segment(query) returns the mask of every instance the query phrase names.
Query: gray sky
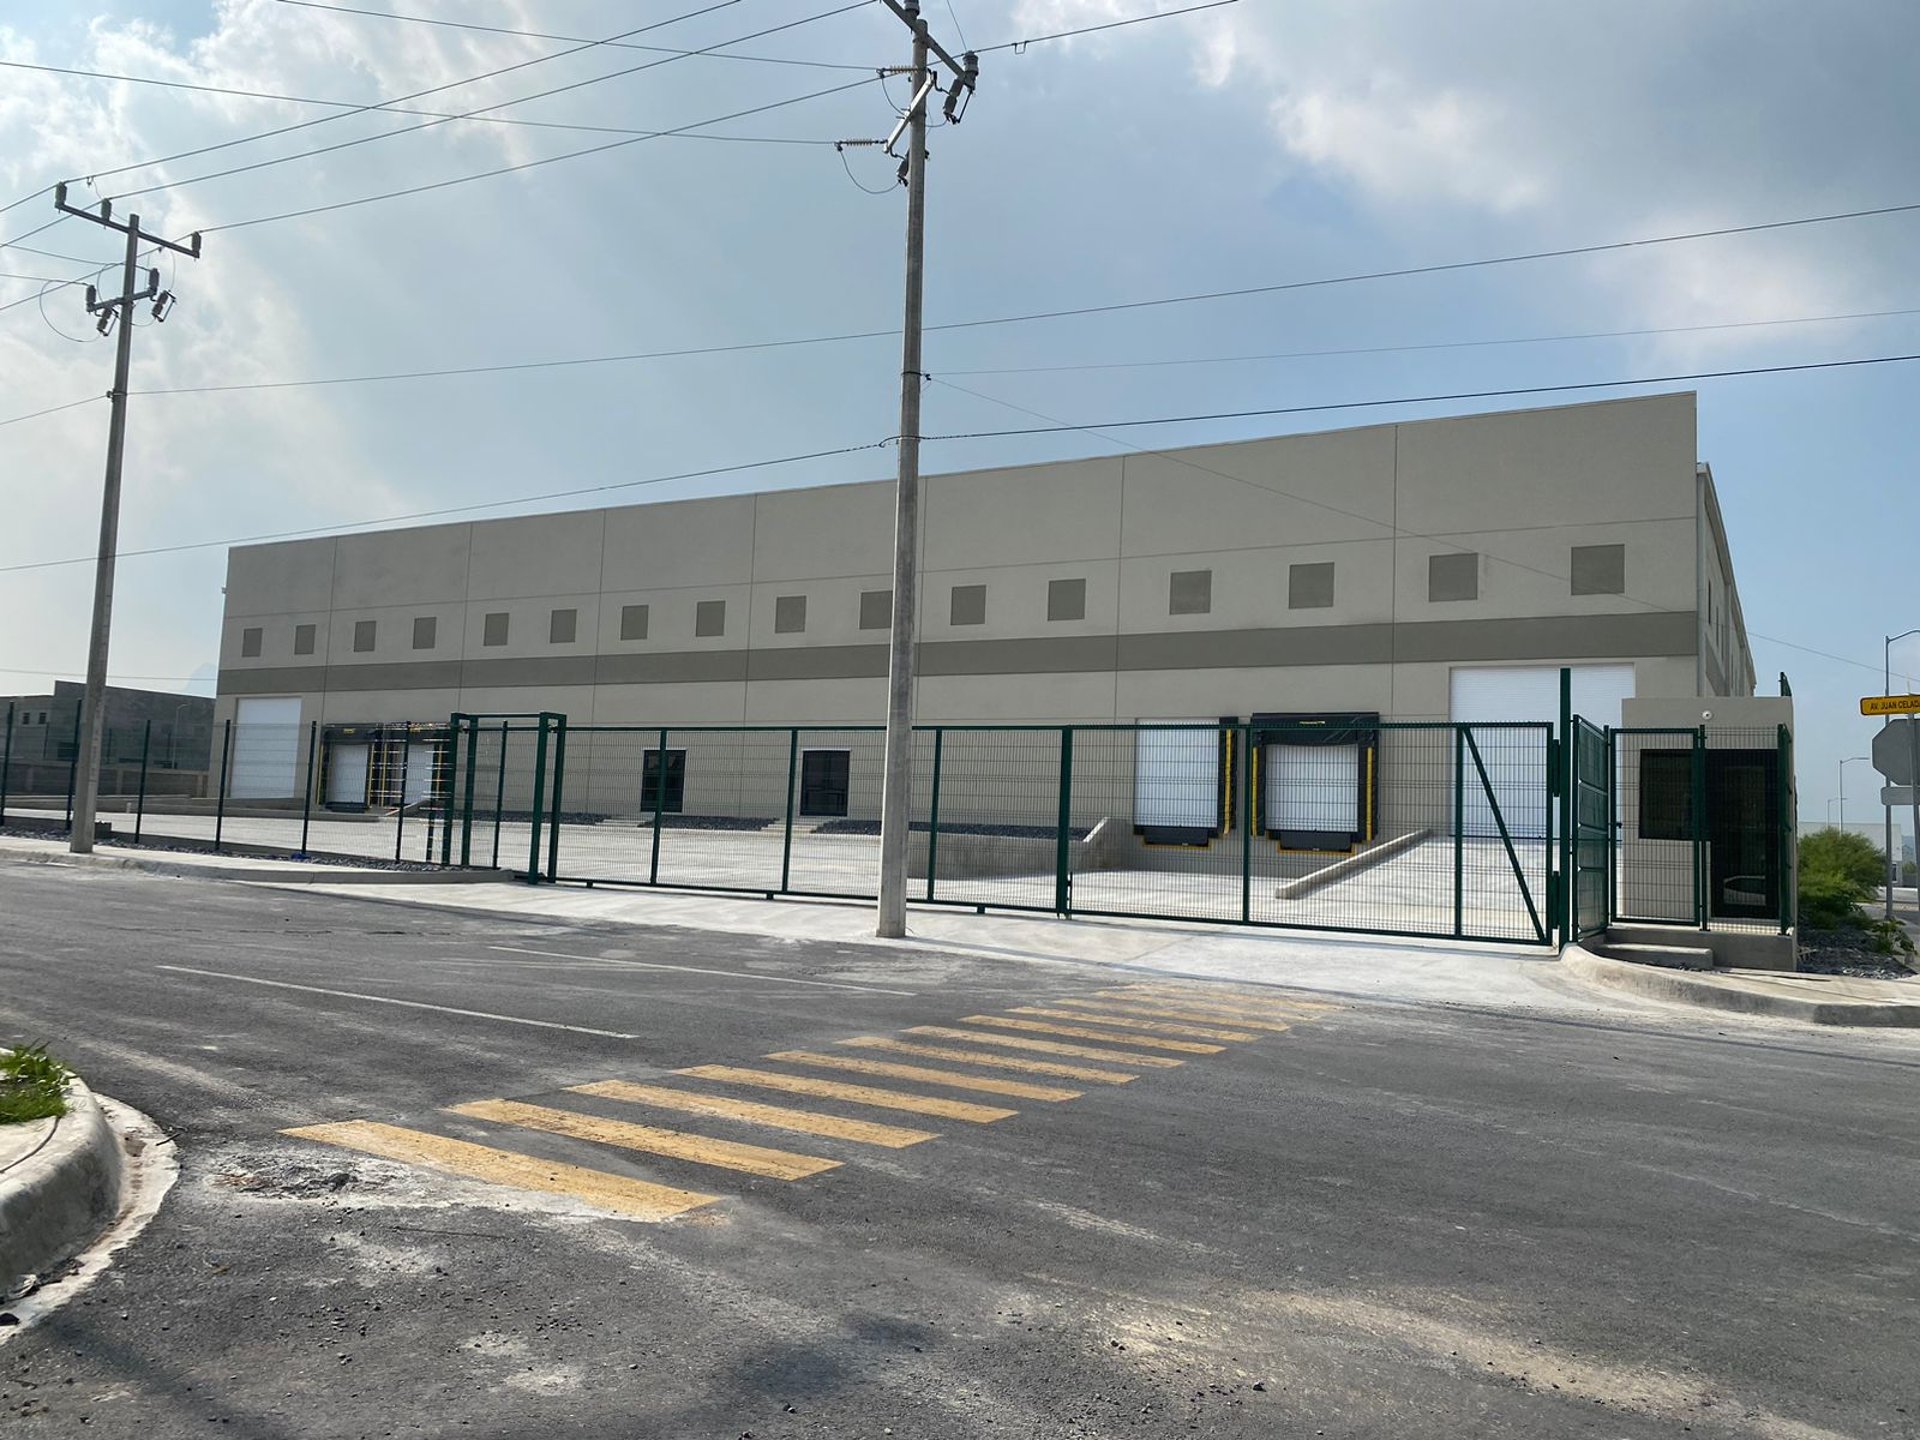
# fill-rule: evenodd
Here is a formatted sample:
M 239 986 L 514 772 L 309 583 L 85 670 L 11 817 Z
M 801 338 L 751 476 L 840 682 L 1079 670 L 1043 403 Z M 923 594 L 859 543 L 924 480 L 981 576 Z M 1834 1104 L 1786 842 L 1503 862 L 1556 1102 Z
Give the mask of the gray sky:
M 962 126 L 933 135 L 928 314 L 937 324 L 1920 202 L 1920 7 L 1907 0 L 1622 0 L 1600 7 L 1518 0 L 1243 0 L 1231 8 L 983 56 L 980 93 Z M 707 129 L 756 141 L 669 137 L 396 200 L 208 234 L 202 261 L 161 262 L 179 309 L 135 340 L 136 391 L 674 350 L 887 329 L 897 323 L 902 202 L 877 154 L 780 142 L 884 135 L 894 111 L 877 82 Z M 1522 265 L 1022 324 L 938 331 L 928 338 L 928 433 L 1261 408 L 1920 352 L 1912 260 L 1920 215 L 1907 214 Z M 877 442 L 895 429 L 897 341 L 880 339 L 481 376 L 138 398 L 132 406 L 122 546 L 131 550 L 343 524 Z M 1822 819 L 1842 756 L 1862 753 L 1874 729 L 1855 702 L 1878 688 L 1882 636 L 1920 625 L 1917 365 L 1700 382 L 1701 451 L 1719 481 L 1765 694 L 1785 668 L 1800 702 L 1802 814 Z M 75 176 L 81 198 L 173 185 L 115 205 L 175 234 L 459 177 L 624 138 L 608 133 L 459 121 L 225 178 L 188 178 L 416 126 L 421 118 L 350 114 L 296 133 L 108 177 L 106 170 L 337 113 L 324 108 L 12 70 L 0 70 L 0 205 Z M 568 45 L 327 12 L 278 0 L 8 0 L 0 15 L 0 58 L 366 105 L 552 54 Z M 504 119 L 665 130 L 863 80 L 858 71 L 599 47 L 413 102 L 460 112 L 657 61 L 655 67 L 500 111 Z M 0 429 L 0 567 L 86 556 L 94 545 L 107 409 L 98 403 Z M 0 420 L 105 392 L 112 365 L 73 288 L 37 293 L 89 266 L 4 247 L 0 310 Z M 212 672 L 225 551 L 209 548 L 124 561 L 116 605 L 115 677 L 158 687 Z M 0 573 L 0 692 L 40 689 L 81 667 L 92 570 L 72 565 Z M 365 6 L 595 39 L 697 9 L 697 0 L 359 1 Z M 1174 0 L 929 1 L 935 32 L 979 47 L 1165 8 Z M 866 67 L 904 59 L 904 27 L 872 3 L 733 47 L 738 53 Z M 886 476 L 892 452 L 869 453 L 478 512 L 492 514 Z M 1426 404 L 1116 432 L 1132 445 L 1169 445 L 1551 401 Z M 697 49 L 833 9 L 835 0 L 736 0 L 630 41 Z M 937 470 L 1117 450 L 1122 440 L 1081 434 L 931 444 Z M 71 220 L 23 243 L 93 263 L 116 254 L 114 236 Z M 43 196 L 0 215 L 0 239 L 22 236 L 54 213 Z M 1895 665 L 1920 675 L 1919 636 L 1895 648 Z M 1871 777 L 1856 764 L 1847 780 L 1862 817 Z M 1463 344 L 1654 330 L 1540 344 Z

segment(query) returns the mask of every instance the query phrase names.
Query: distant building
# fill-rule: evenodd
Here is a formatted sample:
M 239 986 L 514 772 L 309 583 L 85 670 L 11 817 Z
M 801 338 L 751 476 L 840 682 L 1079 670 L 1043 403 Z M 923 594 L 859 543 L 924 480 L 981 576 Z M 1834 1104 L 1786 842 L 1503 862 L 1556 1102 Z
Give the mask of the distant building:
M 110 686 L 105 691 L 102 766 L 138 766 L 144 750 L 153 768 L 201 771 L 209 769 L 214 727 L 214 702 L 210 697 Z M 13 710 L 11 761 L 14 765 L 67 764 L 73 761 L 84 685 L 60 680 L 50 694 L 0 697 L 0 732 L 4 731 L 9 706 Z M 0 734 L 0 749 L 5 747 L 4 734 Z

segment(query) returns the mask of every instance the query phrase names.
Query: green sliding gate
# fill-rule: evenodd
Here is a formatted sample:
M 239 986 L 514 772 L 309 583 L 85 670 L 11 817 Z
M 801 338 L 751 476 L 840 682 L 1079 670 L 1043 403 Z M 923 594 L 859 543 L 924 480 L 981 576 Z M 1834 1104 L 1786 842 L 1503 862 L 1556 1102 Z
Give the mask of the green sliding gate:
M 1549 724 L 1389 723 L 1370 716 L 1274 716 L 1227 721 L 1058 726 L 935 725 L 915 730 L 908 895 L 919 904 L 1223 923 L 1549 946 L 1561 924 L 1553 884 L 1560 839 L 1554 827 L 1556 744 Z M 440 837 L 442 863 L 511 869 L 532 883 L 557 882 L 858 899 L 875 896 L 883 732 L 880 726 L 580 726 L 556 713 L 452 716 L 448 824 Z

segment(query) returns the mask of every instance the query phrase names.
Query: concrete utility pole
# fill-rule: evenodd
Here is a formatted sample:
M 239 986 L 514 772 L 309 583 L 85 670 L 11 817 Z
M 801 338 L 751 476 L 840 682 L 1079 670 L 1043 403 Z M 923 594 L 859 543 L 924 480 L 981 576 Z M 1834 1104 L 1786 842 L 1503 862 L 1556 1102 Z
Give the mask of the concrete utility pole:
M 881 846 L 877 935 L 893 939 L 905 936 L 905 899 L 911 812 L 914 654 L 919 542 L 919 461 L 922 373 L 922 355 L 927 107 L 931 94 L 941 86 L 929 60 L 936 55 L 953 77 L 944 109 L 948 122 L 957 122 L 978 75 L 977 55 L 969 51 L 959 62 L 932 40 L 917 0 L 884 0 L 912 31 L 911 98 L 905 114 L 885 143 L 888 153 L 905 131 L 908 149 L 900 173 L 908 194 L 898 474 L 881 823 Z
M 124 222 L 112 220 L 110 200 L 101 200 L 96 213 L 67 204 L 65 183 L 56 186 L 55 205 L 58 211 L 125 234 L 126 240 L 119 296 L 101 301 L 93 285 L 87 288 L 87 313 L 99 316 L 98 329 L 103 336 L 118 321 L 115 372 L 110 396 L 111 414 L 87 669 L 75 760 L 76 768 L 70 838 L 70 853 L 91 853 L 94 844 L 101 745 L 122 478 L 134 306 L 151 300 L 154 321 L 164 321 L 174 297 L 160 290 L 158 270 L 149 270 L 145 289 L 135 289 L 142 242 L 198 259 L 202 240 L 197 231 L 186 246 L 142 231 L 139 216 L 130 214 Z

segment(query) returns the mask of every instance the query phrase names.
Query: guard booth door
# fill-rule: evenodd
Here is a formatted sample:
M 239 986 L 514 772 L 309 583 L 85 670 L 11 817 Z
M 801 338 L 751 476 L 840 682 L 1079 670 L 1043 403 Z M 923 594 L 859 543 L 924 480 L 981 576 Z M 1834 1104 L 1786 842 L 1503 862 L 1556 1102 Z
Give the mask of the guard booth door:
M 1781 855 L 1778 754 L 1772 750 L 1709 750 L 1705 752 L 1708 806 L 1709 912 L 1711 917 L 1769 919 L 1780 915 Z

